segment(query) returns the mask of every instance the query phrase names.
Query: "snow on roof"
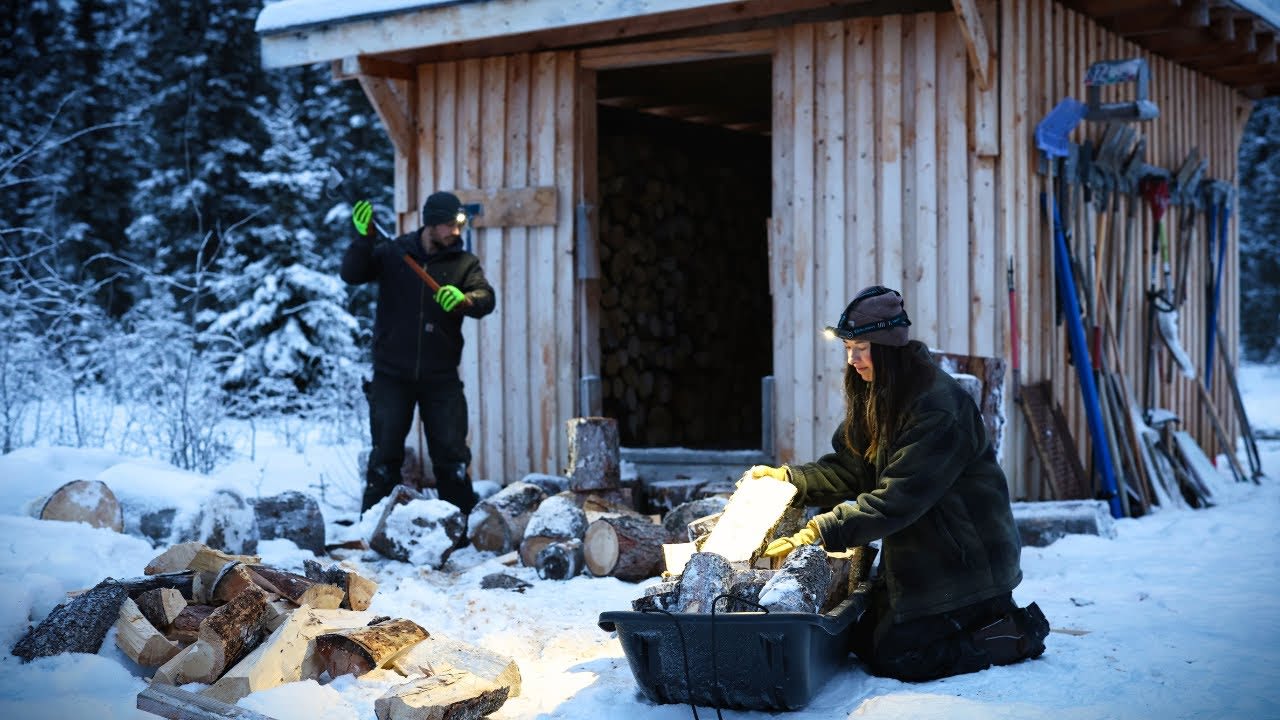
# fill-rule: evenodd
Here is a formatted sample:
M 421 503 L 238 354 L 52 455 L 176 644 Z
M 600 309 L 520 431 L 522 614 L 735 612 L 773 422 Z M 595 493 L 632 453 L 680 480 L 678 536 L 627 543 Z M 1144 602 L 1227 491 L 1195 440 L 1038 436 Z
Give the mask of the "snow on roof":
M 348 22 L 375 18 L 422 9 L 485 1 L 481 0 L 364 0 L 356 6 L 347 0 L 278 0 L 274 2 L 268 2 L 260 14 L 255 25 L 255 31 L 261 34 L 269 34 L 302 29 L 334 22 Z
M 1280 29 L 1280 0 L 1234 0 L 1234 4 L 1238 7 L 1255 15 L 1275 28 Z

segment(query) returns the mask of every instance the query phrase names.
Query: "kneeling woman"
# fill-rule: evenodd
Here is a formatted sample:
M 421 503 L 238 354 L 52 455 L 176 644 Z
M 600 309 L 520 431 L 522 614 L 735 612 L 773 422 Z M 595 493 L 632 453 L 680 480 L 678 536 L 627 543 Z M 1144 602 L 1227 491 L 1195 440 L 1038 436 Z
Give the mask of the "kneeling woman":
M 774 477 L 797 486 L 796 505 L 834 508 L 813 518 L 799 534 L 772 542 L 765 554 L 783 558 L 800 544 L 819 542 L 831 552 L 882 540 L 881 565 L 867 608 L 854 629 L 854 651 L 874 673 L 910 681 L 929 680 L 1041 655 L 1049 625 L 1035 603 L 1018 609 L 1010 592 L 1021 581 L 1019 536 L 1012 515 L 1007 484 L 974 401 L 953 377 L 936 366 L 923 343 L 908 339 L 909 319 L 900 293 L 876 285 L 858 293 L 830 332 L 844 341 L 847 358 L 844 383 L 847 414 L 832 437 L 833 452 L 811 463 L 775 468 L 761 465 L 752 468 L 753 475 Z

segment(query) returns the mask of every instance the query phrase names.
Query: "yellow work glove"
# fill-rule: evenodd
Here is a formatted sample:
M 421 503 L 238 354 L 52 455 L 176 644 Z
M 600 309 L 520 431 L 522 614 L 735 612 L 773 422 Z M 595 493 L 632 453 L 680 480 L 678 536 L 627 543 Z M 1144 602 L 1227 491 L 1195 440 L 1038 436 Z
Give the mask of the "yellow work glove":
M 785 467 L 774 467 L 763 465 L 751 466 L 750 473 L 752 478 L 770 477 L 780 481 L 787 482 L 787 471 Z
M 792 551 L 801 546 L 821 541 L 821 535 L 816 520 L 810 520 L 806 526 L 798 532 L 790 537 L 777 539 L 768 544 L 764 554 L 771 559 L 784 560 Z

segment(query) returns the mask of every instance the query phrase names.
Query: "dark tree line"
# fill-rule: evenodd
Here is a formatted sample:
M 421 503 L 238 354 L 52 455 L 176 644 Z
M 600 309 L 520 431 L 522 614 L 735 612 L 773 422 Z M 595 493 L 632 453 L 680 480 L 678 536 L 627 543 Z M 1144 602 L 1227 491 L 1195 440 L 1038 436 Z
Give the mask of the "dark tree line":
M 364 359 L 368 298 L 350 293 L 336 277 L 337 264 L 350 235 L 347 207 L 358 197 L 390 198 L 392 149 L 358 84 L 334 82 L 326 65 L 268 71 L 261 68 L 254 25 L 263 0 L 0 0 L 0 257 L 0 303 L 7 308 L 0 332 L 0 422 L 9 428 L 27 407 L 22 402 L 61 384 L 73 400 L 84 387 L 135 384 L 150 370 L 158 384 L 174 382 L 173 373 L 214 383 L 237 412 L 304 407 L 317 390 L 352 383 L 353 367 Z M 153 351 L 134 358 L 125 351 L 143 345 Z M 173 367 L 162 366 L 160 356 L 172 356 Z
M 1243 350 L 1248 359 L 1259 362 L 1280 362 L 1280 98 L 1270 98 L 1256 105 L 1247 125 L 1240 151 L 1239 211 L 1240 245 L 1241 327 Z

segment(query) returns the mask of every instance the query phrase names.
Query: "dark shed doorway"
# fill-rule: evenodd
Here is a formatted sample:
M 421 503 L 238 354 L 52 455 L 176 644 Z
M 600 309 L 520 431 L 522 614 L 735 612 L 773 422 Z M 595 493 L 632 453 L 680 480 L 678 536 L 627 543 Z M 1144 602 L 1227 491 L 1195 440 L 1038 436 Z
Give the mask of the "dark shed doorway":
M 750 57 L 602 71 L 597 79 L 599 249 L 601 269 L 600 351 L 603 414 L 618 419 L 621 445 L 631 448 L 685 448 L 701 450 L 761 450 L 764 406 L 761 381 L 772 373 L 772 331 L 767 224 L 771 203 L 770 135 L 771 69 L 769 56 Z

